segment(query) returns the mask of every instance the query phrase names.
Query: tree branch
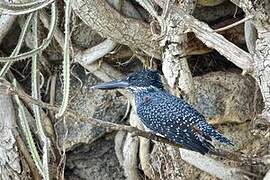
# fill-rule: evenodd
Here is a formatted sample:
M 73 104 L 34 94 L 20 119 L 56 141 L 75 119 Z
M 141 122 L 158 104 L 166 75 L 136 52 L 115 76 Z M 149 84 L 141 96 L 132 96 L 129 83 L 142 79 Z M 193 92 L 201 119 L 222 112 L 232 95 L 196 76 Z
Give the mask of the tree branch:
M 124 131 L 131 133 L 134 135 L 144 137 L 152 140 L 171 145 L 176 147 L 183 148 L 180 144 L 177 144 L 168 140 L 168 139 L 156 135 L 150 132 L 143 131 L 131 126 L 123 125 L 104 121 L 90 117 L 87 117 L 73 110 L 69 109 L 67 109 L 64 115 L 65 116 L 69 116 L 76 119 L 80 120 L 81 122 L 90 123 L 94 126 L 105 128 L 109 130 Z M 59 110 L 59 107 L 34 99 L 30 96 L 24 92 L 14 87 L 4 79 L 0 78 L 0 94 L 2 93 L 14 95 L 18 95 L 22 100 L 28 103 L 30 103 L 38 105 L 43 108 L 56 112 Z M 253 158 L 255 157 L 250 158 L 240 153 L 236 152 L 229 152 L 225 150 L 216 149 L 216 150 L 209 152 L 214 155 L 223 157 L 233 161 L 237 161 L 244 164 L 253 165 L 258 165 L 265 164 L 269 163 L 269 159 L 261 158 Z
M 16 18 L 15 16 L 7 15 L 2 14 L 0 17 L 0 42 L 1 43 L 3 38 L 4 38 L 7 33 L 12 26 Z
M 111 38 L 111 39 L 134 48 L 141 49 L 147 53 L 148 55 L 160 58 L 160 48 L 157 42 L 152 41 L 153 36 L 150 30 L 150 26 L 140 21 L 134 19 L 126 18 L 122 16 L 117 11 L 112 8 L 103 0 L 97 2 L 97 0 L 90 1 L 84 0 L 75 0 L 74 3 L 73 8 L 77 14 L 81 17 L 84 22 L 90 26 L 100 34 L 105 37 Z M 175 16 L 183 18 L 184 23 L 186 28 L 189 28 L 189 32 L 194 32 L 197 37 L 204 43 L 209 47 L 217 50 L 229 60 L 235 64 L 239 67 L 246 71 L 252 71 L 254 67 L 253 66 L 253 60 L 250 54 L 246 52 L 224 38 L 224 37 L 217 33 L 206 24 L 202 22 L 191 16 L 184 13 L 180 6 L 178 8 L 177 13 Z M 183 54 L 184 57 L 187 54 Z
M 103 57 L 110 52 L 116 47 L 117 43 L 108 39 L 105 40 L 99 44 L 91 48 L 87 49 L 83 51 L 79 51 L 75 54 L 74 59 L 75 62 L 79 62 L 86 65 L 90 64 Z
M 269 180 L 270 178 L 270 170 L 269 170 L 264 177 L 264 179 L 262 180 Z
M 135 19 L 129 18 L 124 17 L 107 3 L 106 0 L 73 0 L 73 9 L 78 16 L 88 25 L 102 36 L 109 39 L 136 49 L 140 49 L 150 56 L 152 56 L 160 59 L 161 54 L 160 49 L 157 42 L 153 41 L 152 38 L 153 37 L 149 25 L 141 21 Z
M 19 179 L 19 178 L 18 174 L 22 172 L 22 164 L 20 164 L 20 157 L 15 142 L 15 137 L 13 129 L 15 128 L 15 113 L 11 97 L 5 94 L 0 94 L 0 101 L 1 105 L 0 112 L 0 142 L 1 144 L 0 149 L 1 153 L 0 158 L 0 179 L 11 179 L 8 177 L 12 177 L 15 179 Z
M 206 24 L 202 22 L 201 22 L 193 17 L 180 12 L 181 16 L 185 18 L 187 23 L 187 27 L 189 27 L 191 32 L 193 32 L 196 36 L 198 38 L 209 47 L 212 48 L 216 49 L 220 54 L 224 56 L 230 61 L 242 69 L 248 71 L 253 71 L 254 67 L 253 63 L 253 59 L 251 55 L 238 47 L 229 41 L 219 34 L 217 33 Z
M 188 150 L 182 149 L 180 152 L 183 160 L 202 170 L 203 171 L 208 173 L 220 179 L 236 180 L 245 179 L 244 176 L 245 174 L 254 176 L 253 174 L 244 171 L 239 168 L 233 168 L 222 163 L 207 156 L 204 156 L 200 154 L 196 153 L 193 152 Z
M 243 9 L 244 12 L 248 14 L 256 14 L 256 10 L 254 8 L 252 4 L 252 1 L 250 0 L 230 0 L 230 1 L 242 9 Z
M 12 26 L 16 19 L 16 16 L 14 16 L 2 14 L 2 10 L 0 10 L 0 43 L 1 43 L 3 39 L 8 32 Z M 17 3 L 19 2 L 19 0 L 15 0 L 12 2 Z M 7 0 L 3 1 L 5 2 L 5 3 L 9 1 Z

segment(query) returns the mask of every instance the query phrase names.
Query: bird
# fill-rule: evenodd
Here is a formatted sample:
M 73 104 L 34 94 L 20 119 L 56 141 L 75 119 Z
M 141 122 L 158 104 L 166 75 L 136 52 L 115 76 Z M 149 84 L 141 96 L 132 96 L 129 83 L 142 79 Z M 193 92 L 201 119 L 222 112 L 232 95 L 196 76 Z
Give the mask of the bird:
M 216 130 L 212 125 L 208 124 L 205 117 L 198 111 L 183 99 L 175 96 L 165 90 L 160 74 L 155 70 L 141 70 L 127 76 L 126 78 L 103 83 L 92 86 L 91 89 L 111 90 L 114 89 L 124 89 L 130 92 L 134 96 L 135 104 L 135 109 L 138 116 L 145 128 L 155 134 L 163 137 L 177 144 L 186 149 L 194 151 L 204 155 L 213 152 L 214 147 L 212 143 L 213 138 L 222 143 L 229 145 L 233 145 L 232 141 Z

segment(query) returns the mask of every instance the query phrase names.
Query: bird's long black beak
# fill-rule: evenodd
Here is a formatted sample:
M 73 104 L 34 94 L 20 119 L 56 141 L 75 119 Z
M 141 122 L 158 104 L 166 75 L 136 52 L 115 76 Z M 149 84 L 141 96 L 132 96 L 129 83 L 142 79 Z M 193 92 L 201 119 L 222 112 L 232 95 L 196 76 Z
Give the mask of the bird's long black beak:
M 89 88 L 92 89 L 97 89 L 106 90 L 117 89 L 121 89 L 125 88 L 129 86 L 129 83 L 127 81 L 123 80 L 112 80 L 114 81 L 102 83 L 97 85 L 95 85 Z

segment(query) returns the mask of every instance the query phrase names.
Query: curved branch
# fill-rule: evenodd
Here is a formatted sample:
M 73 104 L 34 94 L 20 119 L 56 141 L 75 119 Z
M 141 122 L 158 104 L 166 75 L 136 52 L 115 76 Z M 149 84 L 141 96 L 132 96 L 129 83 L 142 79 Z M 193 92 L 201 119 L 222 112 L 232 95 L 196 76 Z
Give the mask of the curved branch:
M 19 4 L 13 4 L 2 2 L 0 2 L 0 9 L 4 9 L 3 10 L 2 14 L 17 15 L 21 15 L 33 12 L 43 8 L 50 4 L 54 2 L 54 0 L 46 0 L 42 2 L 25 3 Z
M 112 39 L 112 40 L 136 49 L 140 49 L 150 56 L 152 56 L 160 59 L 161 54 L 161 50 L 158 43 L 152 40 L 153 36 L 150 29 L 149 25 L 141 21 L 135 19 L 129 18 L 124 17 L 113 8 L 104 0 L 73 0 L 73 9 L 78 16 L 88 25 L 102 36 L 108 38 Z
M 245 30 L 245 39 L 247 48 L 250 53 L 250 54 L 254 55 L 255 54 L 255 50 L 257 35 L 256 29 L 254 25 L 253 25 L 251 21 L 246 21 L 245 24 L 244 28 Z
M 2 14 L 0 18 L 0 42 L 0 44 L 2 40 L 8 32 L 9 30 L 12 26 L 16 18 L 15 16 L 6 15 Z
M 87 49 L 83 51 L 79 51 L 75 54 L 74 59 L 75 62 L 79 62 L 86 65 L 90 64 L 103 57 L 110 52 L 116 47 L 117 43 L 108 39 L 105 40 L 99 44 L 91 48 Z
M 50 43 L 53 36 L 54 31 L 57 25 L 57 11 L 56 4 L 54 3 L 52 3 L 51 8 L 52 13 L 51 18 L 51 26 L 50 28 L 47 36 L 46 39 L 44 39 L 42 43 L 38 48 L 25 53 L 20 54 L 15 56 L 9 57 L 0 57 L 0 62 L 13 62 L 25 59 L 33 56 L 34 55 L 39 53 L 46 48 L 47 48 Z
M 63 116 L 64 113 L 68 106 L 69 95 L 70 91 L 69 92 L 70 84 L 70 64 L 71 66 L 70 59 L 70 26 L 71 8 L 71 2 L 70 0 L 66 0 L 65 3 L 65 33 L 64 40 L 63 59 L 63 81 L 64 79 L 63 88 L 63 98 L 61 104 L 61 106 L 59 110 L 55 116 L 58 118 L 62 116 Z
M 139 138 L 137 137 L 132 137 L 132 134 L 128 133 L 126 139 L 123 149 L 123 157 L 124 155 L 123 167 L 125 170 L 125 174 L 128 180 L 129 179 L 133 179 L 140 180 L 140 177 L 138 171 L 137 164 L 138 160 L 137 153 L 138 155 L 139 142 Z
M 49 140 L 46 136 L 44 130 L 42 126 L 42 121 L 41 110 L 39 106 L 33 104 L 32 108 L 36 122 L 37 129 L 38 131 L 37 135 L 38 134 L 41 140 L 43 145 L 42 149 L 43 153 L 42 158 L 43 178 L 47 180 L 49 180 L 49 167 L 48 163 L 49 157 L 49 152 L 48 148 L 49 144 Z M 32 97 L 38 99 L 40 98 L 40 93 L 39 89 L 40 85 L 39 78 L 39 66 L 38 68 L 39 55 L 34 55 L 32 58 L 32 66 L 31 71 L 32 77 L 31 75 L 32 91 Z M 34 48 L 38 48 L 38 24 L 37 26 L 38 16 L 36 11 L 34 15 L 32 22 L 32 29 L 33 33 L 32 34 L 33 38 L 33 42 Z
M 193 17 L 179 12 L 182 16 L 183 17 L 185 17 L 187 23 L 190 29 L 196 36 L 198 38 L 209 47 L 212 48 L 216 49 L 219 53 L 226 57 L 229 61 L 233 62 L 236 65 L 244 70 L 248 71 L 252 71 L 254 67 L 254 62 L 252 56 L 248 53 L 238 47 L 226 39 L 221 35 L 217 33 L 206 24 L 202 22 L 201 22 Z
M 250 14 L 248 13 L 252 14 L 255 14 L 256 12 L 255 7 L 254 9 L 252 2 L 254 1 L 248 0 L 230 0 L 230 1 L 242 9 L 243 9 L 244 12 Z
M 103 81 L 108 81 L 112 80 L 116 78 L 122 78 L 123 76 L 123 74 L 118 71 L 114 68 L 105 62 L 101 62 L 103 63 L 100 65 L 95 64 L 97 63 L 88 64 L 83 62 L 85 61 L 82 60 L 90 58 L 91 60 L 90 56 L 92 56 L 92 53 L 84 53 L 76 48 L 77 47 L 72 47 L 72 44 L 70 44 L 70 48 L 73 49 L 74 49 L 75 53 L 72 56 L 74 57 L 74 61 L 79 63 L 86 69 L 97 77 Z M 55 32 L 54 34 L 53 34 L 56 40 L 62 49 L 64 49 L 64 45 L 63 47 L 64 41 L 64 35 L 59 28 L 56 27 Z M 48 16 L 42 11 L 40 14 L 40 18 L 42 23 L 43 23 L 46 28 L 49 28 Z M 92 48 L 96 48 L 94 47 L 91 48 L 84 51 L 87 52 L 92 51 Z M 126 94 L 125 92 L 120 90 L 120 91 L 122 94 Z M 72 53 L 72 51 L 69 52 Z
M 99 0 L 86 1 L 88 0 L 74 0 L 73 3 L 73 8 L 77 14 L 84 22 L 90 26 L 102 36 L 110 38 L 115 41 L 129 46 L 129 47 L 141 49 L 149 55 L 160 58 L 160 48 L 157 42 L 152 41 L 153 36 L 150 29 L 150 26 L 140 21 L 134 19 L 126 18 L 120 15 L 117 11 L 112 8 L 103 0 L 97 1 Z M 229 60 L 244 70 L 248 71 L 252 71 L 254 67 L 252 58 L 250 54 L 239 48 L 235 45 L 227 40 L 222 36 L 215 32 L 206 24 L 183 12 L 182 8 L 178 6 L 178 10 L 175 15 L 183 18 L 187 27 L 191 28 L 190 31 L 195 33 L 196 36 L 209 47 L 217 50 Z
M 264 179 L 262 180 L 269 180 L 270 178 L 270 170 L 269 170 L 264 177 Z
M 167 139 L 160 136 L 158 136 L 150 132 L 147 132 L 139 129 L 135 127 L 124 125 L 113 123 L 97 119 L 91 117 L 87 117 L 73 110 L 69 109 L 67 109 L 64 115 L 67 116 L 71 116 L 69 117 L 75 118 L 83 122 L 91 123 L 94 126 L 96 126 L 118 131 L 125 131 L 134 134 L 134 135 L 143 137 L 156 141 L 171 145 L 176 147 L 185 148 L 178 144 L 174 143 Z M 32 104 L 36 104 L 43 108 L 56 112 L 60 111 L 59 110 L 59 107 L 37 100 L 33 98 L 24 92 L 16 88 L 9 83 L 5 80 L 0 78 L 0 88 L 1 92 L 8 94 L 19 96 L 24 101 Z M 250 158 L 238 152 L 229 152 L 225 150 L 216 149 L 215 151 L 211 151 L 211 154 L 218 156 L 220 156 L 229 160 L 241 162 L 243 164 L 262 165 L 269 164 L 269 158 L 258 158 L 254 157 Z
M 221 162 L 215 160 L 207 156 L 204 156 L 194 152 L 188 150 L 182 149 L 180 149 L 181 157 L 183 160 L 207 173 L 224 180 L 238 180 L 245 179 L 241 169 L 237 168 L 233 168 L 225 165 Z
M 21 47 L 26 35 L 26 33 L 28 29 L 28 27 L 33 16 L 33 13 L 30 13 L 32 14 L 28 15 L 27 19 L 26 19 L 24 24 L 21 30 L 21 33 L 19 37 L 18 42 L 16 46 L 11 55 L 12 56 L 16 56 L 20 51 Z M 2 77 L 6 74 L 10 67 L 13 63 L 14 62 L 9 62 L 5 63 L 5 64 L 0 71 L 0 77 Z

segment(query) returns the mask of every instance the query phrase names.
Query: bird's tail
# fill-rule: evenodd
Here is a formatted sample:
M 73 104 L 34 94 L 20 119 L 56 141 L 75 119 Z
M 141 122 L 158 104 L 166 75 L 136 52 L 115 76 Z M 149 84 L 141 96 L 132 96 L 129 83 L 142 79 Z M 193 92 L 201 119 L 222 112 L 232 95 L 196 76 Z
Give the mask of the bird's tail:
M 201 132 L 206 136 L 208 136 L 217 140 L 222 143 L 230 145 L 234 146 L 232 145 L 234 145 L 232 141 L 227 138 L 222 134 L 220 133 L 216 130 L 210 125 L 207 122 L 201 121 L 195 125 L 198 127 L 196 128 L 200 129 Z

